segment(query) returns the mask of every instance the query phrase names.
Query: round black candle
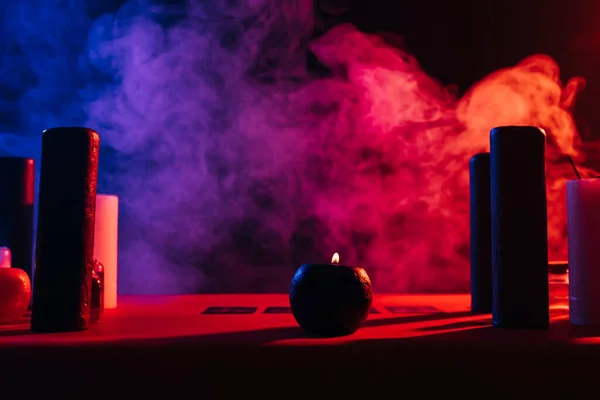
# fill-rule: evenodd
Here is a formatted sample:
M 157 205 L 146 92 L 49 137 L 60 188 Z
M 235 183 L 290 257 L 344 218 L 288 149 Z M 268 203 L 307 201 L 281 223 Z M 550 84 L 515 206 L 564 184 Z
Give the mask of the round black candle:
M 367 318 L 373 301 L 371 281 L 364 268 L 333 264 L 304 264 L 296 272 L 293 278 L 289 297 L 292 311 L 297 322 L 306 332 L 314 336 L 329 337 L 348 335 L 358 330 Z
M 492 282 L 491 231 L 490 166 L 490 153 L 479 153 L 472 157 L 470 161 L 470 244 L 471 309 L 473 312 L 492 313 Z
M 93 259 L 96 198 L 99 147 L 99 135 L 90 128 L 50 128 L 43 133 L 36 252 L 36 266 L 34 276 L 34 287 L 31 322 L 31 331 L 42 332 L 63 332 L 83 330 L 89 326 Z
M 11 250 L 13 267 L 24 270 L 32 282 L 33 275 L 32 271 L 33 259 L 33 230 L 35 175 L 35 164 L 33 159 L 24 157 L 0 157 L 0 246 L 6 246 Z
M 493 325 L 497 327 L 520 329 L 543 329 L 549 326 L 548 247 L 546 186 L 545 175 L 545 132 L 538 128 L 526 126 L 506 126 L 492 129 L 490 137 L 491 153 L 490 157 L 492 236 L 493 309 L 492 313 Z

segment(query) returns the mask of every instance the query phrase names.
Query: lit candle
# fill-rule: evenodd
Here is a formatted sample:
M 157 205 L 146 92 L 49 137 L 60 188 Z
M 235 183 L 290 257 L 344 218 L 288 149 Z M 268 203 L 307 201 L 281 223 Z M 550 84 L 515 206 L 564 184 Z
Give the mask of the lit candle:
M 354 333 L 365 321 L 371 308 L 373 298 L 371 282 L 364 268 L 339 265 L 340 256 L 336 252 L 332 258 L 331 264 L 304 264 L 296 272 L 293 278 L 290 293 L 290 304 L 294 316 L 299 325 L 308 333 L 315 336 L 339 336 Z
M 570 319 L 571 323 L 579 325 L 600 325 L 600 272 L 600 256 L 598 250 L 600 235 L 600 179 L 582 179 L 567 182 L 568 251 L 569 281 L 569 299 Z

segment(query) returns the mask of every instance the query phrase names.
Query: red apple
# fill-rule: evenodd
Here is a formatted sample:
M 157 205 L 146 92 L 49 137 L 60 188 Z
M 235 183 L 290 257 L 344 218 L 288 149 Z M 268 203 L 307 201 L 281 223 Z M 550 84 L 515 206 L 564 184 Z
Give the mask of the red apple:
M 6 324 L 18 322 L 27 310 L 30 303 L 31 295 L 31 283 L 29 278 L 25 271 L 15 268 L 0 268 L 0 324 Z

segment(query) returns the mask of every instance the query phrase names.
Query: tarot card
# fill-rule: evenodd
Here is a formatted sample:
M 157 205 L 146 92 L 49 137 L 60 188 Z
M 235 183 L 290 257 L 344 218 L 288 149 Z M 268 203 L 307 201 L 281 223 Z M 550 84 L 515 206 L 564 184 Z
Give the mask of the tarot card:
M 257 307 L 243 307 L 239 306 L 227 307 L 221 307 L 213 306 L 208 308 L 201 313 L 204 314 L 251 314 L 256 313 Z
M 423 314 L 438 313 L 443 312 L 435 307 L 429 306 L 388 306 L 384 307 L 389 311 L 394 314 Z
M 268 314 L 288 314 L 292 313 L 291 307 L 267 307 L 264 311 L 263 313 Z

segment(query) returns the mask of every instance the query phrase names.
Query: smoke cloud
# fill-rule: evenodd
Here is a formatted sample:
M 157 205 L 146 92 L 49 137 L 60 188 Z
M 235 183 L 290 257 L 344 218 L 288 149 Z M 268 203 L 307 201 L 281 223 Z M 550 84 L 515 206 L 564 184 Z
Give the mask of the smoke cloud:
M 489 75 L 460 99 L 422 71 L 416 59 L 378 37 L 362 33 L 350 25 L 339 25 L 313 41 L 313 8 L 310 1 L 188 1 L 185 5 L 171 6 L 131 0 L 112 13 L 108 2 L 85 8 L 76 1 L 29 0 L 1 6 L 5 41 L 0 69 L 0 154 L 39 155 L 40 132 L 49 126 L 86 125 L 99 131 L 102 141 L 100 193 L 114 192 L 121 197 L 120 288 L 123 293 L 241 292 L 286 292 L 294 270 L 303 262 L 328 262 L 334 252 L 340 253 L 342 263 L 363 265 L 370 274 L 378 292 L 468 291 L 468 159 L 475 153 L 489 150 L 489 130 L 497 125 L 521 124 L 543 126 L 549 137 L 548 168 L 550 258 L 566 258 L 564 181 L 572 176 L 564 155 L 583 161 L 579 137 L 570 112 L 583 82 L 580 78 L 561 84 L 557 63 L 543 55 L 533 55 L 515 66 Z M 330 73 L 311 72 L 305 65 L 310 50 Z

